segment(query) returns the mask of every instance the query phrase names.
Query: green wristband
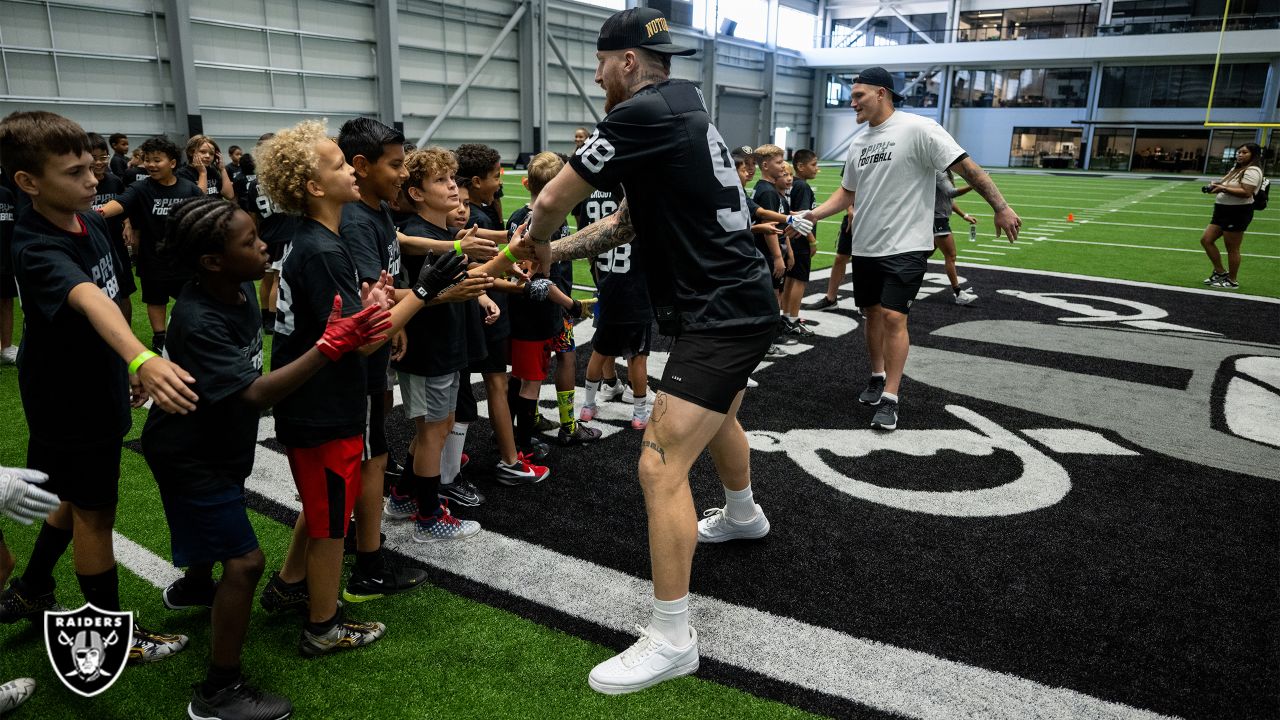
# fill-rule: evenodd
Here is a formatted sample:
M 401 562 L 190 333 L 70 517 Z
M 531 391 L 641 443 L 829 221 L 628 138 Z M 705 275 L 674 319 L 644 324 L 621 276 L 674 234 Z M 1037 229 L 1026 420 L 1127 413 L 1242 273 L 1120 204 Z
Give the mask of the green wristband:
M 512 252 L 509 245 L 503 247 L 503 253 L 510 261 L 518 264 L 519 260 Z
M 454 250 L 457 254 L 462 255 L 462 248 L 460 240 L 455 240 L 454 245 Z
M 149 360 L 157 357 L 156 353 L 148 350 L 144 350 L 131 361 L 128 366 L 128 370 L 130 374 L 136 374 L 142 365 Z

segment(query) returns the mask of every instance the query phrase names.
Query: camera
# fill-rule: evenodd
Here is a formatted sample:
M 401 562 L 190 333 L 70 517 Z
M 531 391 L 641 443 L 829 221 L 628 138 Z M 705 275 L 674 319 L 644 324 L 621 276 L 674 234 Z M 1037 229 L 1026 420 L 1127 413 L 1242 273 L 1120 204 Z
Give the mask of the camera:
M 1206 185 L 1201 187 L 1201 192 L 1207 194 L 1212 193 L 1213 189 L 1211 185 Z

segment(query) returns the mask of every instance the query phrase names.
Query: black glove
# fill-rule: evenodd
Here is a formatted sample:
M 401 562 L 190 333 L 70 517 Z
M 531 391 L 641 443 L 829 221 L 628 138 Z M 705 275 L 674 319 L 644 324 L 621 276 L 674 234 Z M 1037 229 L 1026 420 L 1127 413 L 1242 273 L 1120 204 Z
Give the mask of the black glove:
M 442 292 L 463 279 L 466 274 L 466 258 L 451 250 L 447 253 L 441 255 L 432 262 L 425 263 L 413 288 L 414 294 L 424 302 L 429 302 Z

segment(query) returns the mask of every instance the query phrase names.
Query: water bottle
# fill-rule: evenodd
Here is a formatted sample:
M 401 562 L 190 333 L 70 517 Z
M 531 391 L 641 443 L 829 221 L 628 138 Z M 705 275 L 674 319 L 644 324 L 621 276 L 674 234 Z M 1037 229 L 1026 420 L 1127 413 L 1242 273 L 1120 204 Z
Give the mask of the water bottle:
M 977 224 L 969 224 L 969 242 L 976 242 L 977 238 Z

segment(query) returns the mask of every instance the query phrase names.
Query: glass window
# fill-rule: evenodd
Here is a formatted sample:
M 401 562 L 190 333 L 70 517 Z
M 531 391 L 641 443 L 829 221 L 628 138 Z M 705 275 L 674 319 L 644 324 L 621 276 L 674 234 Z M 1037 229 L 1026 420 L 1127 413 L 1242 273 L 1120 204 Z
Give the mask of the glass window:
M 1201 173 L 1205 167 L 1209 130 L 1186 129 L 1138 128 L 1134 145 L 1132 169 L 1146 172 Z
M 1093 140 L 1092 156 L 1090 162 L 1090 169 L 1096 170 L 1129 171 L 1133 147 L 1134 132 L 1132 128 L 1097 128 L 1094 133 Z
M 1014 127 L 1012 134 L 1009 167 L 1073 168 L 1080 166 L 1080 147 L 1083 131 L 1079 128 Z
M 825 107 L 832 108 L 848 107 L 851 99 L 852 74 L 827 74 L 825 101 Z
M 1091 36 L 1096 33 L 1099 11 L 1098 4 L 1081 5 L 1068 5 L 961 12 L 958 21 L 958 41 L 971 41 L 1063 38 Z
M 893 73 L 897 79 L 905 99 L 899 106 L 903 107 L 927 108 L 938 106 L 941 92 L 941 83 L 944 76 L 941 70 L 935 70 L 931 72 L 915 72 Z
M 1166 65 L 1162 66 L 1109 66 L 1104 69 L 1099 107 L 1186 107 L 1205 108 L 1209 102 L 1209 93 L 1213 78 L 1213 65 L 1195 65 L 1185 66 Z M 1265 89 L 1267 63 L 1240 63 L 1221 65 L 1212 106 L 1218 108 L 1260 107 Z
M 733 20 L 737 25 L 734 33 L 734 37 L 762 43 L 766 42 L 768 13 L 768 3 L 764 0 L 737 0 L 732 3 L 723 3 L 719 5 L 719 17 L 717 23 L 717 30 L 725 19 Z
M 1223 175 L 1234 166 L 1236 150 L 1243 144 L 1257 142 L 1257 131 L 1250 129 L 1229 129 L 1217 128 L 1213 130 L 1209 146 L 1206 173 L 1213 175 Z
M 782 47 L 793 49 L 806 49 L 814 47 L 817 33 L 817 16 L 785 6 L 779 6 L 777 37 L 777 44 Z
M 979 70 L 958 70 L 953 81 L 951 107 L 1082 107 L 1086 105 L 1091 70 L 1087 68 L 1032 68 L 1027 69 Z

